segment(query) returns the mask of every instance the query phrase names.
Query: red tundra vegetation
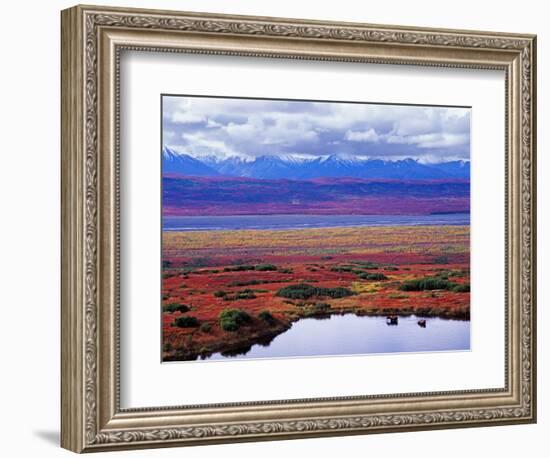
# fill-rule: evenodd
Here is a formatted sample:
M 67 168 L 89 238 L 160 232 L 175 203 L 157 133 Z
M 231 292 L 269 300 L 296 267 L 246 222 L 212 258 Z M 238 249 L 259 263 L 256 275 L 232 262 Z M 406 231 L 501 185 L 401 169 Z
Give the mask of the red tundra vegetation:
M 293 322 L 303 317 L 350 313 L 358 315 L 417 315 L 470 320 L 469 226 L 400 226 L 396 227 L 357 227 L 289 230 L 267 230 L 163 232 L 162 314 L 163 320 L 163 360 L 193 360 L 207 357 L 217 352 L 227 355 L 245 352 L 255 343 L 266 344 L 290 327 Z

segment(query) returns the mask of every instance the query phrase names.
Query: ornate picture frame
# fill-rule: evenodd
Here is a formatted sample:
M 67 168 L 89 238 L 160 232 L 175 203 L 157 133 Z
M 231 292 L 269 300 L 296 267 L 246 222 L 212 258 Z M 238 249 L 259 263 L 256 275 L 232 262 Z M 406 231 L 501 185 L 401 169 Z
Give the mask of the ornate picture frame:
M 528 35 L 344 23 L 86 6 L 78 6 L 62 11 L 62 302 L 61 306 L 62 328 L 62 409 L 61 446 L 76 452 L 84 452 L 260 440 L 266 440 L 525 423 L 536 422 L 536 36 Z M 506 277 L 505 388 L 370 396 L 356 396 L 132 409 L 120 408 L 119 299 L 119 190 L 120 54 L 125 50 L 295 59 L 496 70 L 505 71 L 506 220 L 505 225 Z

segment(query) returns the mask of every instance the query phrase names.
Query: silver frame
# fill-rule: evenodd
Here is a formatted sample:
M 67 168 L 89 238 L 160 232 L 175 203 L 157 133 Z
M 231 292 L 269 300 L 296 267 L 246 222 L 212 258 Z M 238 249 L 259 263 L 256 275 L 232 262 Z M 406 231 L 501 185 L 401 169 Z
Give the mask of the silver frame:
M 78 6 L 62 11 L 62 446 L 75 452 L 291 438 L 534 422 L 536 418 L 536 200 L 535 190 L 536 36 L 528 35 L 344 23 L 85 6 Z M 506 212 L 506 340 L 505 389 L 365 396 L 134 409 L 120 409 L 118 332 L 119 222 L 119 53 L 128 49 L 149 52 L 176 52 L 335 61 L 503 70 L 506 74 Z

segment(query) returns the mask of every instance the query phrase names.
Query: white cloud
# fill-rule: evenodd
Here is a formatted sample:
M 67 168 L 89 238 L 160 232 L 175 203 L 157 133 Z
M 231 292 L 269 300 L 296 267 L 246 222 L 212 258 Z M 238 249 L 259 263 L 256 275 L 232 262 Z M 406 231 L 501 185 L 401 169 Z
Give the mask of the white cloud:
M 182 124 L 204 123 L 207 120 L 201 115 L 188 112 L 176 111 L 172 113 L 170 118 L 173 123 Z
M 261 129 L 259 126 L 249 123 L 238 124 L 230 122 L 227 126 L 222 126 L 221 129 L 226 132 L 228 136 L 236 140 L 241 141 L 248 140 L 254 138 L 258 134 Z
M 421 148 L 445 148 L 455 146 L 467 145 L 469 141 L 469 134 L 458 134 L 436 133 L 434 134 L 428 134 L 405 136 L 392 135 L 387 138 L 387 143 L 392 144 L 402 144 L 415 145 Z
M 211 154 L 222 153 L 226 155 L 237 155 L 237 152 L 223 141 L 216 139 L 212 139 L 200 131 L 199 133 L 189 134 L 185 133 L 181 135 L 184 142 L 183 148 L 179 148 L 179 150 L 183 149 L 191 154 Z
M 211 128 L 215 128 L 222 127 L 222 124 L 219 123 L 209 118 L 208 118 L 206 122 L 206 127 Z
M 372 128 L 365 131 L 356 131 L 348 130 L 344 137 L 347 140 L 357 142 L 368 142 L 366 143 L 378 142 L 381 138 L 379 134 Z
M 195 97 L 182 97 L 163 98 L 163 126 L 165 138 L 194 154 L 230 154 L 249 155 L 298 153 L 319 156 L 335 153 L 346 153 L 366 156 L 393 157 L 400 155 L 421 159 L 424 155 L 469 158 L 470 120 L 470 109 L 403 105 L 381 105 L 362 103 L 338 103 Z M 166 132 L 178 132 L 174 138 Z
M 162 134 L 163 134 L 163 140 L 164 142 L 168 141 L 172 141 L 176 136 L 176 134 L 175 132 L 171 130 L 165 129 Z

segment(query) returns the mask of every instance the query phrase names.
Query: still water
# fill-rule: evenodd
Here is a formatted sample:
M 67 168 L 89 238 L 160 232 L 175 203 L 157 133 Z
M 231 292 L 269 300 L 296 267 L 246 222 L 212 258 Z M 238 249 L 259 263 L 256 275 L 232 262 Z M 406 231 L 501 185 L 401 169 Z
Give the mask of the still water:
M 162 220 L 163 231 L 201 231 L 224 230 L 276 230 L 364 226 L 408 226 L 431 225 L 470 225 L 470 213 L 451 213 L 449 214 L 415 215 L 242 215 L 220 216 L 165 216 Z
M 260 358 L 370 354 L 377 353 L 447 351 L 470 350 L 470 321 L 450 320 L 438 318 L 426 318 L 426 328 L 419 326 L 417 316 L 399 317 L 398 325 L 386 325 L 386 317 L 359 317 L 353 314 L 333 315 L 324 319 L 306 318 L 295 322 L 290 329 L 276 337 L 267 345 L 254 344 L 245 354 L 226 356 L 219 353 L 213 354 L 209 359 L 218 360 Z

